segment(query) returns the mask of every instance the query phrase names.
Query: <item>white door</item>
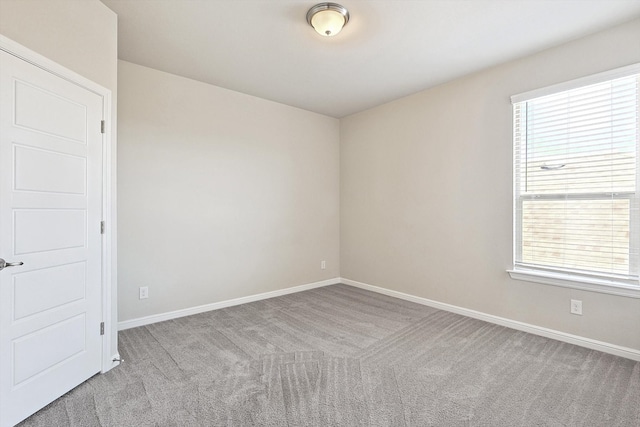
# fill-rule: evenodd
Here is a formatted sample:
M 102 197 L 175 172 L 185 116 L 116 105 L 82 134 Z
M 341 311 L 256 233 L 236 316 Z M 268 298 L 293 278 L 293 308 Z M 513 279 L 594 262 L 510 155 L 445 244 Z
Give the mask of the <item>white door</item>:
M 0 269 L 0 427 L 11 426 L 35 412 L 101 370 L 102 337 L 100 333 L 102 256 L 100 226 L 102 211 L 102 97 L 92 92 L 0 50 L 0 257 L 8 263 L 24 263 Z

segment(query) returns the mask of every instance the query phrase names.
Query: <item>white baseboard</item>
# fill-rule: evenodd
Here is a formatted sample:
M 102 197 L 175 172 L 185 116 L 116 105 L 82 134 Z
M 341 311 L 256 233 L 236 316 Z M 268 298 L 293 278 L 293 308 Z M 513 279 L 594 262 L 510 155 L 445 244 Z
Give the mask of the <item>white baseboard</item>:
M 258 294 L 238 298 L 174 311 L 123 321 L 118 323 L 118 330 L 124 330 L 163 321 L 196 314 L 204 312 L 257 301 L 285 295 L 326 286 L 340 283 L 340 277 L 326 280 Z
M 420 297 L 367 284 L 344 278 L 340 278 L 340 283 L 371 291 L 393 297 L 409 301 L 484 321 L 518 330 L 595 350 L 614 355 L 630 359 L 636 361 L 640 361 L 640 350 L 620 346 L 567 333 L 521 322 L 496 316 L 473 310 Z
M 518 330 L 599 351 L 633 360 L 640 361 L 640 350 L 624 347 L 563 332 L 492 315 L 485 313 L 404 293 L 344 278 L 336 278 L 264 293 L 214 303 L 123 321 L 118 323 L 118 329 L 123 330 L 209 311 L 308 290 L 340 283 L 424 305 Z

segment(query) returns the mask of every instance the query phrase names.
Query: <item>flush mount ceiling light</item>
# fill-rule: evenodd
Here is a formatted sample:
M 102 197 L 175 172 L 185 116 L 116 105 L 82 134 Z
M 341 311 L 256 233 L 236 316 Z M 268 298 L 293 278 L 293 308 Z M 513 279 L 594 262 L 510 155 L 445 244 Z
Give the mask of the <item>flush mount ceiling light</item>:
M 317 32 L 323 36 L 333 36 L 339 33 L 343 27 L 349 20 L 349 13 L 346 8 L 338 4 L 326 2 L 324 3 L 320 3 L 312 7 L 307 13 L 306 17 L 307 21 L 315 30 Z

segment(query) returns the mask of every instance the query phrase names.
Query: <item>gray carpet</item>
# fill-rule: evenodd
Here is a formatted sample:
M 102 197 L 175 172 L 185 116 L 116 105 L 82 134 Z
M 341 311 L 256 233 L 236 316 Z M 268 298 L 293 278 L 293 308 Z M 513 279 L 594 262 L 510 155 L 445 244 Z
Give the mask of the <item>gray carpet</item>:
M 97 375 L 26 420 L 24 426 L 472 426 L 640 426 L 640 363 L 343 285 L 336 285 L 123 331 L 119 334 L 120 352 L 126 362 L 106 374 Z

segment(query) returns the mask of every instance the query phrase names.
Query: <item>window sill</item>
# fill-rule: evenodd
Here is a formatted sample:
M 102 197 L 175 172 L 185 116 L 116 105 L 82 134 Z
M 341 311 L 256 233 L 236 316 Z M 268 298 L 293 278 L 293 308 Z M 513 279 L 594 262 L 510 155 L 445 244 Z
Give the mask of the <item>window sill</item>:
M 516 268 L 518 269 L 507 270 L 512 279 L 532 282 L 575 289 L 590 291 L 633 298 L 640 298 L 640 283 L 636 284 L 631 284 L 624 282 L 618 282 L 612 279 L 607 279 L 592 277 L 587 277 L 569 274 Z

